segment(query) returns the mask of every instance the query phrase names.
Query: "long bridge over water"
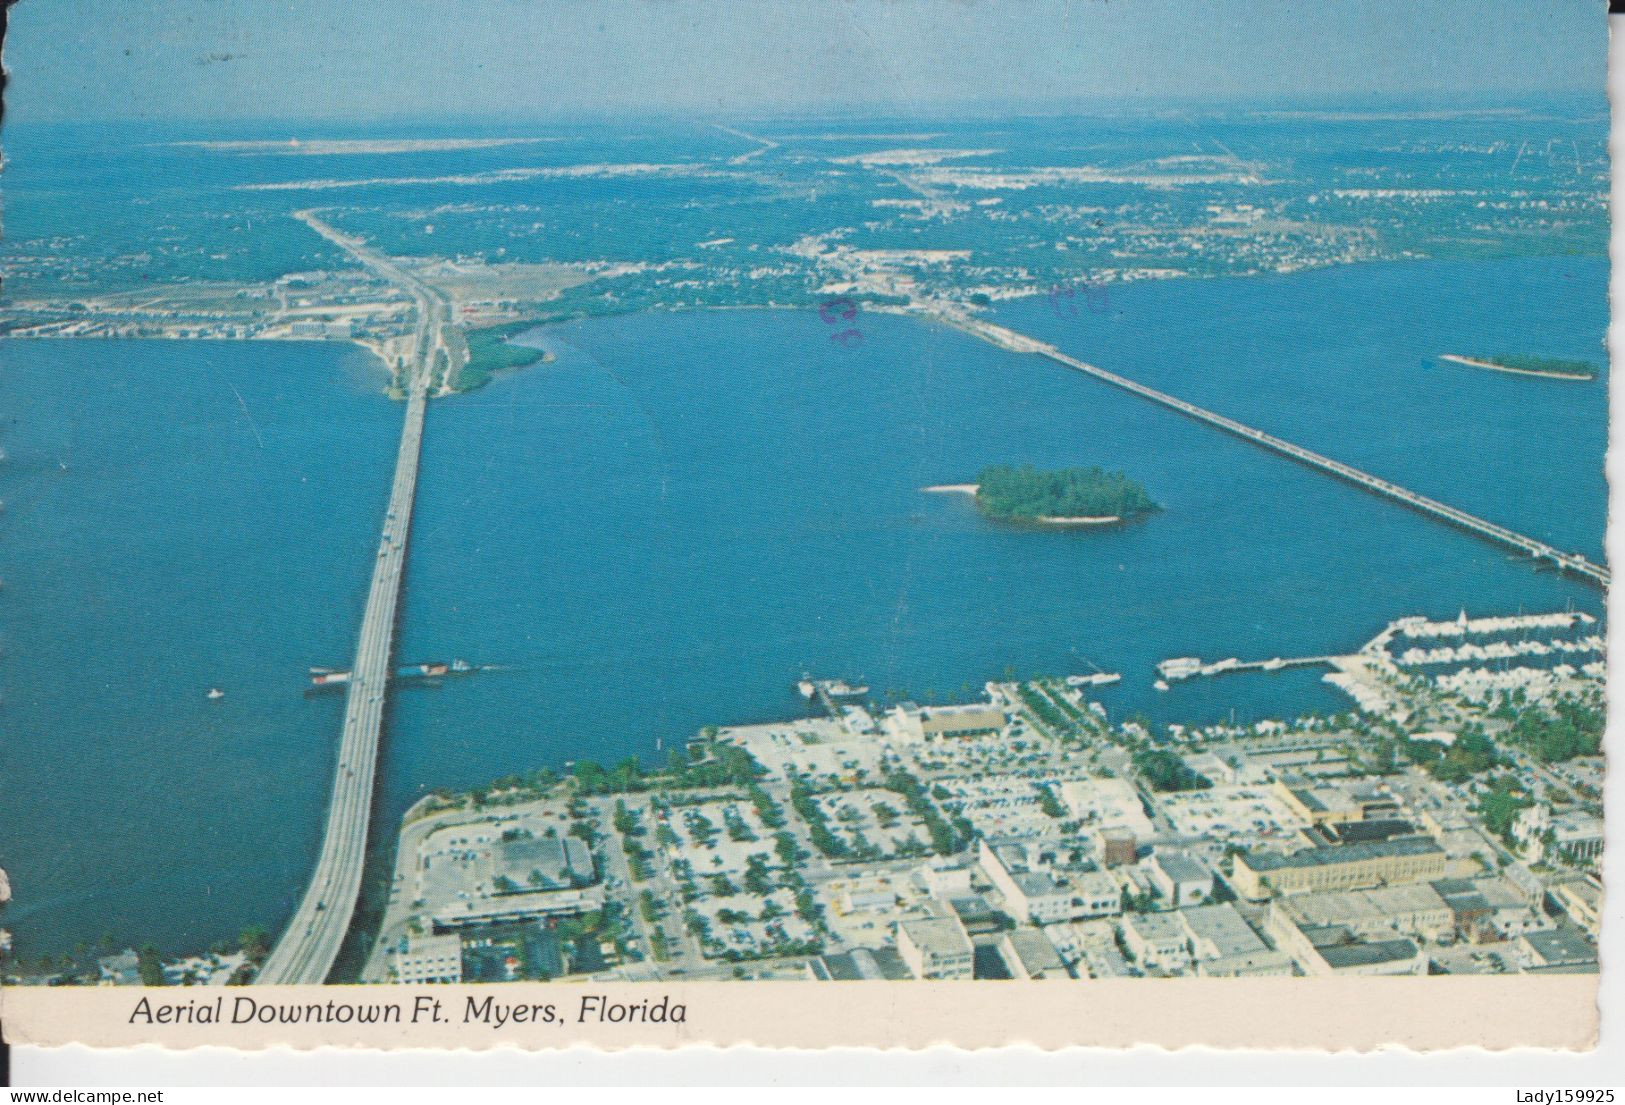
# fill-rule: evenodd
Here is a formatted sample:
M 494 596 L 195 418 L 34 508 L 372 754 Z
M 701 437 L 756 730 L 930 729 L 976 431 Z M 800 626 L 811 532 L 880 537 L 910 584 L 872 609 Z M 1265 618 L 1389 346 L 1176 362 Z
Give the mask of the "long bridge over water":
M 343 235 L 307 212 L 298 217 L 364 264 L 412 294 L 417 314 L 410 352 L 401 373 L 408 399 L 394 477 L 348 687 L 344 723 L 324 837 L 314 873 L 302 901 L 255 980 L 261 984 L 320 984 L 327 978 L 344 942 L 361 888 L 397 608 L 414 502 L 429 386 L 437 361 L 446 351 L 443 332 L 451 313 L 443 296 L 357 240 Z
M 953 315 L 944 320 L 1011 351 L 1034 353 L 1256 444 L 1487 539 L 1521 551 L 1538 562 L 1547 562 L 1605 588 L 1611 584 L 1611 570 L 1578 554 L 1565 551 L 1336 460 L 1171 395 L 1064 354 L 1052 346 L 998 325 Z

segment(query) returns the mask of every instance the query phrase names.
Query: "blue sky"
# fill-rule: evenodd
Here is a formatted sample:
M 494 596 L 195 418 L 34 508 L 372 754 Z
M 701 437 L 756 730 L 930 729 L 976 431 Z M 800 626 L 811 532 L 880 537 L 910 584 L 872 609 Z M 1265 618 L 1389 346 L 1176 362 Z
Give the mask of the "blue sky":
M 12 77 L 6 105 L 13 120 L 194 119 L 371 119 L 452 117 L 541 118 L 584 113 L 763 114 L 868 109 L 910 113 L 1005 103 L 1043 109 L 1083 101 L 1121 102 L 1199 96 L 1227 99 L 1357 99 L 1384 94 L 1430 99 L 1465 94 L 1491 100 L 1554 92 L 1602 92 L 1607 65 L 1604 0 L 1487 3 L 1479 0 L 667 0 L 25 0 L 13 9 L 5 60 Z

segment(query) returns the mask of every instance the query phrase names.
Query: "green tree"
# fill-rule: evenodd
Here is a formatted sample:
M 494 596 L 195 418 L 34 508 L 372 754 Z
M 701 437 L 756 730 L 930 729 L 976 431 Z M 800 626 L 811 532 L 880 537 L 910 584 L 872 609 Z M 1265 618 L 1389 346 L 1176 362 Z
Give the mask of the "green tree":
M 239 947 L 250 962 L 257 964 L 262 963 L 270 953 L 271 945 L 269 934 L 262 926 L 250 926 L 241 933 L 239 939 Z
M 138 969 L 143 986 L 162 986 L 166 984 L 160 955 L 153 945 L 147 944 L 142 947 L 138 953 Z

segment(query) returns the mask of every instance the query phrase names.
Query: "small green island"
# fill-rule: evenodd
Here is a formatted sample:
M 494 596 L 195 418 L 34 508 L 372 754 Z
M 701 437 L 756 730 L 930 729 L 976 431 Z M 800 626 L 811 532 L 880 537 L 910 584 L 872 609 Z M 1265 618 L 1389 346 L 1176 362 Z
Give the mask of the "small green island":
M 1446 354 L 1440 359 L 1468 366 L 1517 374 L 1565 380 L 1586 381 L 1595 379 L 1599 372 L 1598 366 L 1588 361 L 1519 354 L 1509 355 L 1479 355 L 1469 356 Z
M 1158 509 L 1143 487 L 1120 472 L 1109 472 L 1096 466 L 1043 471 L 1031 466 L 990 465 L 979 473 L 976 484 L 950 485 L 927 490 L 953 490 L 973 494 L 979 509 L 989 518 L 1004 522 L 1026 522 L 1051 525 L 1093 525 L 1125 522 Z
M 509 338 L 535 327 L 537 323 L 531 320 L 520 320 L 515 322 L 468 330 L 465 335 L 469 358 L 458 372 L 455 384 L 457 391 L 471 391 L 486 384 L 495 372 L 527 367 L 541 361 L 551 359 L 551 354 L 540 348 L 511 344 Z

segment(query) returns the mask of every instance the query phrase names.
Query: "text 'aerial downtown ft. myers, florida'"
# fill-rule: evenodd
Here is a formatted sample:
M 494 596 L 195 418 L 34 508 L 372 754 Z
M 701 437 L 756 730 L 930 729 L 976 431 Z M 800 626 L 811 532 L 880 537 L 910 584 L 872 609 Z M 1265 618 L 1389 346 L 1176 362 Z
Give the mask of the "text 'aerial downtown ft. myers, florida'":
M 1545 20 L 1482 12 L 1455 29 L 1358 23 L 1392 52 L 1379 74 L 1339 60 L 1333 16 L 1255 2 L 1194 71 L 1168 69 L 1166 29 L 1132 4 L 1020 5 L 1000 33 L 1055 71 L 1000 84 L 1013 59 L 943 33 L 990 5 L 844 5 L 806 35 L 894 34 L 899 56 L 760 50 L 787 29 L 676 4 L 504 9 L 508 31 L 439 13 L 398 41 L 301 51 L 314 28 L 281 11 L 241 23 L 153 9 L 172 33 L 66 51 L 77 4 L 13 9 L 5 136 L 0 475 L 5 981 L 18 986 L 768 980 L 1121 979 L 1595 973 L 1601 904 L 1608 173 L 1603 21 L 1582 4 Z M 369 92 L 380 59 L 429 42 L 445 79 L 401 73 Z M 1287 62 L 1285 44 L 1325 52 L 1327 69 Z M 1108 54 L 1146 60 L 1130 88 Z

